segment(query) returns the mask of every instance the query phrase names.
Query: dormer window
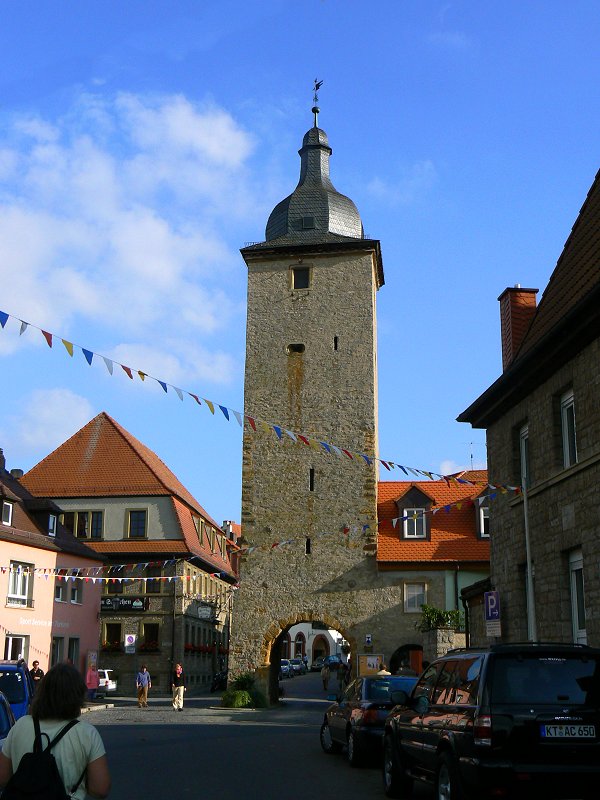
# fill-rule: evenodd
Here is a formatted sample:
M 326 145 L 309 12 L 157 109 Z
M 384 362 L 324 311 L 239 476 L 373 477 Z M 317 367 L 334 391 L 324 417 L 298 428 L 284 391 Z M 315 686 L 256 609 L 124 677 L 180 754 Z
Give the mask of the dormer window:
M 426 509 L 422 508 L 403 508 L 403 528 L 404 538 L 409 539 L 425 539 L 427 534 L 426 527 Z
M 2 524 L 9 526 L 12 524 L 13 502 L 3 501 L 2 508 Z
M 48 534 L 51 536 L 56 536 L 57 520 L 57 516 L 54 514 L 49 514 L 48 523 Z
M 308 289 L 310 284 L 310 267 L 294 267 L 291 269 L 292 277 L 292 289 L 296 290 L 303 289 Z
M 315 229 L 315 220 L 314 216 L 304 216 L 301 218 L 302 230 L 308 230 Z

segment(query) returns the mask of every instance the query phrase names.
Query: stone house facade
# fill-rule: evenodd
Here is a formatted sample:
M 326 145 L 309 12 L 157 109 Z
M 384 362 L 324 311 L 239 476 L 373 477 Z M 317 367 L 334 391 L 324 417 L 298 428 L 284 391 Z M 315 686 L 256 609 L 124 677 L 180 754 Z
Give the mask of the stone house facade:
M 229 555 L 235 544 L 156 455 L 109 416 L 101 413 L 22 477 L 22 483 L 43 497 L 55 499 L 62 511 L 61 520 L 77 539 L 105 558 L 105 566 L 100 572 L 102 591 L 97 610 L 100 621 L 99 666 L 113 669 L 124 691 L 134 692 L 136 671 L 145 662 L 152 677 L 154 691 L 169 691 L 173 663 L 182 662 L 190 691 L 208 688 L 213 674 L 227 661 L 233 589 L 236 582 Z
M 490 480 L 523 486 L 521 495 L 500 497 L 491 507 L 491 586 L 500 592 L 502 637 L 506 641 L 543 640 L 575 641 L 600 646 L 600 576 L 597 568 L 600 558 L 600 235 L 600 172 L 594 181 L 538 306 L 535 302 L 536 289 L 509 288 L 500 296 L 502 329 L 503 374 L 458 419 L 487 430 Z

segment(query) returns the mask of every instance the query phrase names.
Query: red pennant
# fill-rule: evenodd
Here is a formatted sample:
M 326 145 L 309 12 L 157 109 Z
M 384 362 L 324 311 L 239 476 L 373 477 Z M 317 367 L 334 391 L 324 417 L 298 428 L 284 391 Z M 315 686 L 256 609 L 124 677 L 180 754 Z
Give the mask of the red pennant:
M 129 378 L 133 380 L 133 376 L 132 371 L 129 367 L 122 365 L 121 366 L 122 368 L 128 376 Z
M 353 457 L 351 453 L 348 451 L 342 448 L 342 452 L 349 458 L 352 460 Z
M 47 342 L 49 347 L 52 348 L 53 340 L 53 338 L 52 333 L 47 332 L 43 330 L 41 331 L 45 338 Z
M 246 417 L 252 429 L 256 432 L 256 427 L 255 420 L 252 418 L 248 416 Z
M 305 437 L 301 435 L 298 435 L 298 439 L 304 443 L 305 445 L 310 446 L 310 444 L 309 440 Z

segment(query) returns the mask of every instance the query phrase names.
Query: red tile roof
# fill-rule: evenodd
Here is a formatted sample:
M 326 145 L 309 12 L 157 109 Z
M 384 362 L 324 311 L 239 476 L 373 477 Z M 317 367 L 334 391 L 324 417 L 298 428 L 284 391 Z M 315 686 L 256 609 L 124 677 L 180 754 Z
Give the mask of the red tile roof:
M 378 482 L 378 531 L 377 562 L 380 567 L 391 566 L 397 564 L 430 564 L 489 562 L 490 556 L 489 540 L 477 539 L 475 505 L 472 501 L 483 493 L 487 484 L 487 471 L 481 470 L 457 473 L 463 480 L 478 481 L 478 486 L 443 481 L 414 481 Z M 399 520 L 394 528 L 392 520 L 402 515 L 395 501 L 400 499 L 414 486 L 432 499 L 434 507 L 442 507 L 436 514 L 430 514 L 431 540 L 406 540 L 401 538 L 403 522 Z M 461 509 L 452 504 L 461 503 Z M 451 505 L 447 512 L 443 507 Z
M 96 497 L 137 495 L 156 496 L 173 495 L 178 497 L 217 528 L 221 527 L 208 514 L 159 457 L 103 411 L 24 475 L 21 481 L 33 495 L 47 497 Z

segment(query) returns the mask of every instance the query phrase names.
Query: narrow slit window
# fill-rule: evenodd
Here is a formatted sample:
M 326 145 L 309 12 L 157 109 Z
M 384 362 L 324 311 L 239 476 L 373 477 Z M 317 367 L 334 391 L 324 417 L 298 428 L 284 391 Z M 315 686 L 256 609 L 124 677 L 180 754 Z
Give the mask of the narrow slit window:
M 310 556 L 311 552 L 311 541 L 310 537 L 307 537 L 305 541 L 305 554 Z
M 310 468 L 309 471 L 309 491 L 313 492 L 315 488 L 315 472 L 314 468 Z
M 301 343 L 292 343 L 287 346 L 287 350 L 288 354 L 301 354 L 305 352 L 305 345 Z
M 333 345 L 334 351 L 338 351 L 338 349 L 339 341 L 338 336 L 334 336 L 333 343 Z

